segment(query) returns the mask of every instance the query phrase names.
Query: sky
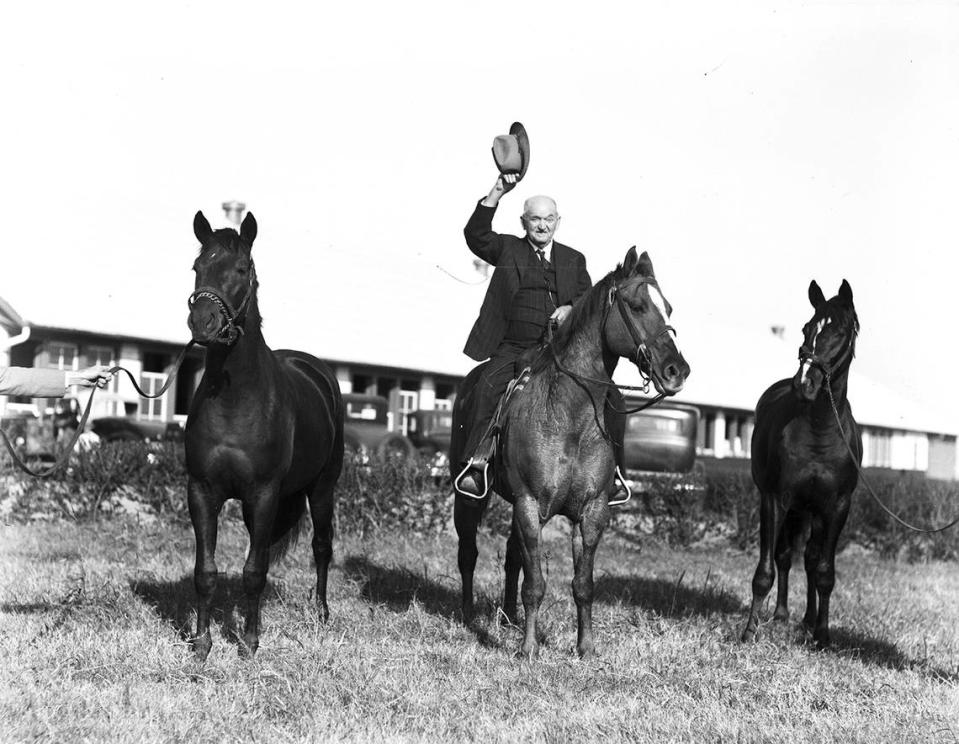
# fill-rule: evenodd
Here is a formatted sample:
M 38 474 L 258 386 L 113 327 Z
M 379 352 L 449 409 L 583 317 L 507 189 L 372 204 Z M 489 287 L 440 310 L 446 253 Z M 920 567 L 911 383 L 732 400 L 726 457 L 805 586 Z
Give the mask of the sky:
M 555 197 L 563 220 L 556 238 L 583 251 L 594 280 L 611 270 L 633 244 L 650 253 L 682 340 L 683 328 L 785 329 L 794 348 L 811 310 L 805 293 L 812 278 L 832 297 L 844 277 L 851 283 L 861 323 L 856 369 L 910 399 L 946 413 L 959 426 L 956 264 L 959 224 L 959 6 L 955 3 L 715 3 L 362 3 L 334 4 L 173 3 L 17 4 L 0 29 L 2 275 L 0 294 L 28 319 L 65 318 L 85 327 L 186 341 L 185 301 L 193 286 L 193 215 L 198 209 L 222 224 L 221 201 L 236 198 L 249 204 L 260 225 L 255 252 L 267 341 L 273 346 L 423 356 L 434 346 L 469 370 L 469 360 L 459 354 L 485 288 L 462 239 L 462 228 L 475 203 L 494 183 L 491 140 L 519 119 L 531 135 L 531 161 L 526 180 L 503 199 L 494 224 L 500 232 L 518 232 L 523 199 L 539 192 Z M 724 356 L 732 367 L 750 365 L 750 353 L 732 332 Z

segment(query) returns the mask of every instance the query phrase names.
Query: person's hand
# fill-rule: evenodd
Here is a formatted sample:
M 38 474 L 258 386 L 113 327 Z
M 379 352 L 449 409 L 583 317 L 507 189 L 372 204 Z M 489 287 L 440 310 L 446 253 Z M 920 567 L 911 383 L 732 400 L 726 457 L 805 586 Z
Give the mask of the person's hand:
M 550 317 L 550 320 L 554 322 L 558 326 L 562 324 L 565 321 L 572 309 L 571 305 L 563 305 L 556 308 Z
M 78 385 L 84 387 L 95 387 L 104 388 L 113 376 L 108 367 L 104 366 L 93 366 L 73 373 L 68 378 L 68 385 Z
M 488 195 L 483 201 L 485 206 L 495 207 L 502 196 L 513 189 L 520 180 L 519 173 L 512 173 L 508 174 L 500 174 Z

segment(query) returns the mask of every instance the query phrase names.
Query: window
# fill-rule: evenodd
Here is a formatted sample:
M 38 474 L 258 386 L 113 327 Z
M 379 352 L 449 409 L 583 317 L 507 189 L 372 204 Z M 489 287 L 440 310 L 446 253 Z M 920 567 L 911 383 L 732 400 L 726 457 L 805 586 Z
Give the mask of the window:
M 157 399 L 141 398 L 139 405 L 139 419 L 166 419 L 165 412 L 168 393 Z M 146 394 L 155 395 L 163 385 L 167 376 L 161 372 L 149 372 L 143 371 L 140 376 L 140 386 Z
M 76 345 L 63 342 L 58 342 L 54 341 L 46 343 L 45 348 L 47 355 L 47 366 L 57 369 L 66 370 L 75 370 L 79 369 L 79 363 L 77 349 Z

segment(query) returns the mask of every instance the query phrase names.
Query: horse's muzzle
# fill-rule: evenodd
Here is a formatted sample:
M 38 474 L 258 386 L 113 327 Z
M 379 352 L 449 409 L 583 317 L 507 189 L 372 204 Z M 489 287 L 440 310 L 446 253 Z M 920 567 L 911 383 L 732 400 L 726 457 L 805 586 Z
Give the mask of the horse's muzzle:
M 207 345 L 219 341 L 222 329 L 222 316 L 215 304 L 208 302 L 197 301 L 192 308 L 188 316 L 187 324 L 192 334 L 193 340 L 199 344 Z
M 801 399 L 810 402 L 814 401 L 818 397 L 823 381 L 823 373 L 816 367 L 811 366 L 804 370 L 801 368 L 794 377 L 793 382 L 794 393 Z
M 652 375 L 653 382 L 659 393 L 669 396 L 674 395 L 682 390 L 690 371 L 690 367 L 683 357 L 680 355 L 666 361 L 661 367 L 657 374 Z

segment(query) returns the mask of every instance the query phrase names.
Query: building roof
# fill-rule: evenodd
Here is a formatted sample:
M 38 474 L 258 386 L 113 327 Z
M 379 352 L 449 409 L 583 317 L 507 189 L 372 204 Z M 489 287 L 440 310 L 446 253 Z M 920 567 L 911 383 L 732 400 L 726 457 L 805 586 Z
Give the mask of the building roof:
M 344 362 L 456 376 L 465 375 L 475 364 L 461 352 L 488 285 L 460 253 L 450 259 L 449 267 L 415 266 L 416 273 L 434 277 L 431 281 L 410 285 L 402 279 L 410 275 L 410 257 L 390 253 L 377 257 L 378 270 L 367 272 L 358 280 L 337 276 L 316 276 L 311 294 L 291 290 L 266 277 L 259 293 L 265 336 L 272 348 L 299 348 L 322 358 Z M 799 329 L 778 338 L 767 327 L 721 324 L 712 319 L 680 317 L 679 311 L 672 317 L 679 334 L 677 340 L 691 368 L 690 380 L 675 400 L 694 404 L 752 411 L 761 393 L 773 382 L 796 374 Z M 108 295 L 83 297 L 66 311 L 59 305 L 43 301 L 25 287 L 0 287 L 0 311 L 7 307 L 7 315 L 21 313 L 24 323 L 181 344 L 187 341 L 185 293 L 154 292 L 162 298 L 149 307 L 144 305 L 144 292 L 132 285 L 118 288 Z M 858 422 L 881 427 L 954 435 L 959 428 L 944 412 L 931 410 L 858 373 L 854 359 L 850 376 L 848 396 Z M 614 377 L 623 384 L 640 384 L 634 365 L 622 360 Z

